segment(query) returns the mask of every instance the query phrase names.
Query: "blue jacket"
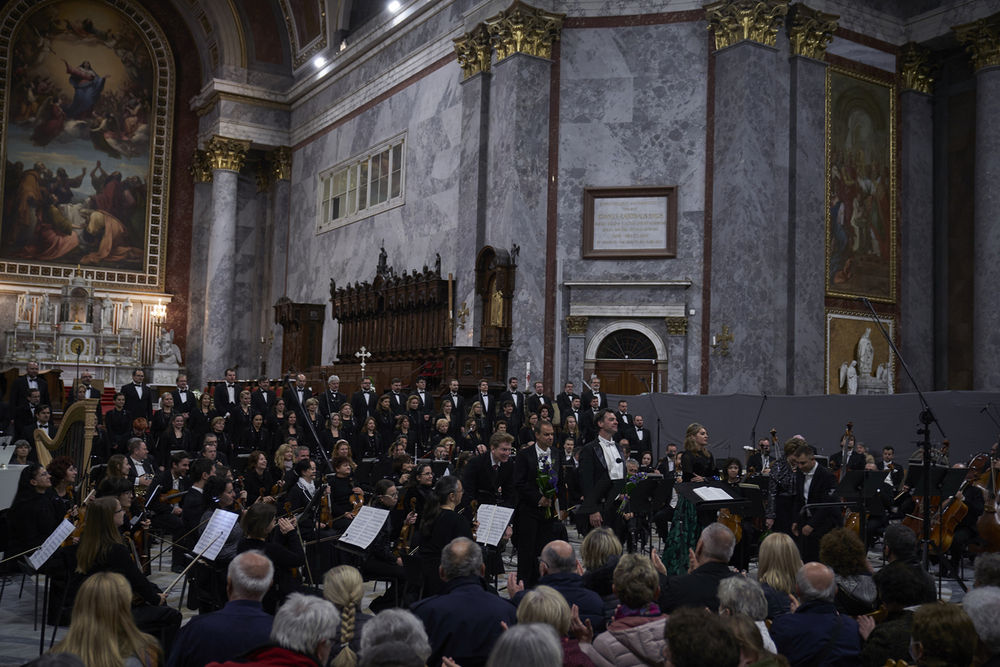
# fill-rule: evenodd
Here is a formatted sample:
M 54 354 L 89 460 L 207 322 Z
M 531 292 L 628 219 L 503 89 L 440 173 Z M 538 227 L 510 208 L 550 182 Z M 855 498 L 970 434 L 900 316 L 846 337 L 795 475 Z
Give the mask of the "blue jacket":
M 851 617 L 838 614 L 833 603 L 814 600 L 810 600 L 801 605 L 794 613 L 780 615 L 773 619 L 769 632 L 780 654 L 787 658 L 791 665 L 808 664 L 826 648 L 839 618 L 843 621 L 840 630 L 832 649 L 819 667 L 856 667 L 861 664 L 861 640 L 857 622 Z
M 208 663 L 229 661 L 251 649 L 269 642 L 274 618 L 262 610 L 261 602 L 246 600 L 228 601 L 221 610 L 193 617 L 177 634 L 166 667 L 202 667 Z
M 484 665 L 494 644 L 502 633 L 501 621 L 510 626 L 516 625 L 516 608 L 507 600 L 485 590 L 481 579 L 476 574 L 451 580 L 444 585 L 440 593 L 413 604 L 410 609 L 424 624 L 433 651 L 427 662 L 428 667 L 439 667 L 442 656 L 447 656 L 463 667 L 478 667 Z
M 595 635 L 605 630 L 604 604 L 602 598 L 596 592 L 584 588 L 581 576 L 572 572 L 565 573 L 553 573 L 545 575 L 538 580 L 537 585 L 543 585 L 551 587 L 563 595 L 570 607 L 578 605 L 581 620 L 590 619 Z M 528 591 L 527 589 L 516 594 L 511 601 L 517 607 Z

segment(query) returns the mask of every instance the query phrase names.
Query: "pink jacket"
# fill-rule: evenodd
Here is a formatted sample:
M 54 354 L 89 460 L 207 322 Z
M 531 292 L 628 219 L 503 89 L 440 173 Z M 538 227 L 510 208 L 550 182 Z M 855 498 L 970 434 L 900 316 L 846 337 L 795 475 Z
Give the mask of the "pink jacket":
M 592 644 L 580 644 L 581 649 L 588 655 L 597 667 L 652 667 L 664 665 L 662 650 L 665 644 L 664 631 L 668 618 L 667 614 L 656 617 L 626 617 L 613 622 L 608 626 L 608 630 L 595 638 Z

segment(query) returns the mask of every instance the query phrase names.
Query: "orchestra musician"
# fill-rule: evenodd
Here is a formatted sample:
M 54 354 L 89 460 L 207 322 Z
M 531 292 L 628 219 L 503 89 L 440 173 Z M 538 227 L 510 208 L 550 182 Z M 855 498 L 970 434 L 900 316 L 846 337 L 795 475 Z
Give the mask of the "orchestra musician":
M 384 479 L 376 483 L 370 505 L 375 508 L 389 511 L 390 513 L 372 542 L 366 549 L 361 569 L 364 577 L 383 579 L 390 578 L 391 584 L 384 594 L 370 602 L 370 612 L 377 613 L 384 609 L 395 606 L 397 594 L 402 599 L 401 592 L 405 585 L 405 573 L 401 556 L 394 553 L 402 525 L 394 525 L 392 513 L 397 507 L 399 496 L 396 486 L 392 480 Z M 402 521 L 410 526 L 416 523 L 417 516 L 415 511 L 408 513 Z
M 891 481 L 889 482 L 894 490 L 899 489 L 905 478 L 905 472 L 902 466 L 894 464 L 894 447 L 887 445 L 883 448 L 882 455 L 882 459 L 877 462 L 878 470 L 890 470 Z
M 513 482 L 514 462 L 510 460 L 514 439 L 510 434 L 496 433 L 490 438 L 490 448 L 488 452 L 473 456 L 463 471 L 462 480 L 465 498 L 469 502 L 475 500 L 481 505 L 501 505 L 513 508 L 515 500 L 515 493 Z
M 275 506 L 267 503 L 257 503 L 249 508 L 242 518 L 241 523 L 244 536 L 237 544 L 236 550 L 238 554 L 253 550 L 260 551 L 271 560 L 274 566 L 274 579 L 262 602 L 263 610 L 272 615 L 288 595 L 301 589 L 301 576 L 298 570 L 305 566 L 305 555 L 295 527 L 296 520 L 291 517 L 277 517 Z
M 439 572 L 442 551 L 447 544 L 457 537 L 465 537 L 472 540 L 474 533 L 478 528 L 478 523 L 470 523 L 470 518 L 458 513 L 455 509 L 462 503 L 463 489 L 461 481 L 456 476 L 445 476 L 435 485 L 419 515 L 420 537 L 419 550 L 423 580 L 423 597 L 437 594 L 444 584 L 440 579 Z M 526 553 L 522 558 L 528 558 Z
M 40 546 L 61 522 L 65 512 L 63 505 L 57 498 L 52 488 L 50 473 L 40 463 L 32 462 L 21 470 L 17 490 L 8 514 L 9 543 L 5 551 L 5 556 L 13 556 Z
M 765 474 L 769 474 L 771 465 L 774 459 L 770 451 L 771 439 L 764 437 L 759 439 L 757 452 L 751 455 L 747 462 L 747 468 L 748 472 L 752 468 L 758 473 Z
M 856 451 L 856 440 L 854 436 L 845 433 L 841 438 L 840 447 L 837 452 L 830 456 L 829 463 L 830 470 L 834 472 L 838 471 L 843 465 L 845 450 L 848 458 L 846 466 L 847 470 L 863 470 L 867 462 L 864 454 L 860 452 Z
M 968 507 L 968 511 L 954 531 L 952 543 L 947 553 L 954 571 L 958 572 L 959 563 L 969 543 L 978 537 L 977 523 L 985 508 L 985 496 L 982 489 L 975 484 L 975 480 L 981 475 L 982 471 L 971 467 L 966 475 L 966 481 L 961 490 L 954 495 L 955 500 L 962 501 Z M 964 464 L 955 464 L 952 468 L 966 468 Z
M 782 533 L 792 535 L 791 527 L 794 522 L 793 511 L 796 489 L 795 482 L 796 464 L 794 454 L 796 449 L 801 445 L 805 444 L 805 440 L 798 436 L 794 436 L 785 442 L 783 446 L 784 457 L 776 459 L 771 466 L 768 490 L 767 517 L 766 524 L 767 528 Z

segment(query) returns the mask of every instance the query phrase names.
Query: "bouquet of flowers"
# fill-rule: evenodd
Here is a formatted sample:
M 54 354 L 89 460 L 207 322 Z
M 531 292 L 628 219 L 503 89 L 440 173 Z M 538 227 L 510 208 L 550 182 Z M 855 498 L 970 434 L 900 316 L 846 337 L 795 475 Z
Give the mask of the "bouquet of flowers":
M 618 509 L 619 514 L 625 514 L 625 508 L 629 500 L 629 496 L 639 483 L 647 478 L 647 474 L 642 472 L 638 472 L 628 478 L 623 493 L 623 499 Z
M 538 488 L 542 495 L 554 501 L 557 493 L 558 476 L 557 471 L 551 466 L 551 459 L 546 458 L 537 473 L 536 481 Z M 552 505 L 545 508 L 545 519 L 553 518 Z

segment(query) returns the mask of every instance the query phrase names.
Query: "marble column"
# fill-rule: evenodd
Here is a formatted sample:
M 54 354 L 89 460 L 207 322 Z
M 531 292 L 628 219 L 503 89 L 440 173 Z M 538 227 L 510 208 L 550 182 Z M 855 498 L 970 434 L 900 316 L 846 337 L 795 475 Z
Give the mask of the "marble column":
M 955 28 L 959 42 L 966 43 L 976 69 L 976 128 L 974 227 L 975 248 L 974 257 L 973 329 L 974 361 L 973 390 L 994 391 L 1000 389 L 1000 310 L 997 306 L 997 287 L 1000 283 L 1000 224 L 1000 189 L 997 185 L 1000 180 L 1000 13 L 985 19 Z
M 202 354 L 203 382 L 222 378 L 224 369 L 232 364 L 233 312 L 237 305 L 235 298 L 237 230 L 237 197 L 239 172 L 249 148 L 249 142 L 215 136 L 205 147 L 213 171 L 212 184 L 212 208 L 206 264 L 205 319 Z
M 458 254 L 455 270 L 455 312 L 460 311 L 464 302 L 471 312 L 464 329 L 456 329 L 454 343 L 459 346 L 478 346 L 484 306 L 475 291 L 475 259 L 484 242 L 486 229 L 487 157 L 488 153 L 491 49 L 486 25 L 480 24 L 474 31 L 454 40 L 458 60 L 463 72 L 460 169 L 459 180 L 458 247 L 469 250 Z
M 788 302 L 788 349 L 787 392 L 794 395 L 823 394 L 825 390 L 825 319 L 824 296 L 825 236 L 824 221 L 825 163 L 826 69 L 825 50 L 837 27 L 836 16 L 817 11 L 799 3 L 793 7 L 789 26 L 790 60 L 789 181 Z
M 715 31 L 715 116 L 710 335 L 719 335 L 725 325 L 733 336 L 728 355 L 710 356 L 709 393 L 787 393 L 788 227 L 775 218 L 781 192 L 787 192 L 777 169 L 784 159 L 778 154 L 776 137 L 786 130 L 778 123 L 775 99 L 779 91 L 779 55 L 775 46 L 777 29 L 782 25 L 787 3 L 783 0 L 748 3 L 727 0 L 706 7 L 707 16 Z
M 687 317 L 666 317 L 668 335 L 666 340 L 667 348 L 666 380 L 665 385 L 658 387 L 658 392 L 677 393 L 689 391 L 688 386 L 687 368 L 688 348 L 688 322 Z
M 933 191 L 933 92 L 927 51 L 912 43 L 903 46 L 903 91 L 901 95 L 900 157 L 901 165 L 901 220 L 905 222 L 902 235 L 900 310 L 900 351 L 921 391 L 930 391 L 934 386 L 934 284 L 932 268 L 934 264 Z M 913 392 L 914 388 L 904 372 L 900 373 L 900 392 Z
M 212 207 L 212 170 L 205 151 L 196 150 L 191 169 L 195 184 L 193 197 L 192 228 L 189 251 L 190 258 L 189 287 L 189 310 L 187 340 L 193 342 L 188 345 L 186 363 L 189 384 L 193 387 L 204 386 L 202 342 L 204 338 L 207 252 L 208 246 L 208 231 L 211 225 Z
M 287 147 L 279 147 L 274 153 L 272 164 L 269 209 L 269 233 L 271 253 L 270 262 L 270 274 L 266 304 L 266 316 L 267 326 L 262 329 L 264 339 L 265 359 L 269 374 L 273 375 L 281 371 L 282 338 L 283 328 L 273 320 L 273 306 L 278 299 L 286 293 L 286 282 L 288 254 L 288 238 L 290 219 L 290 195 L 292 168 L 292 151 Z M 330 327 L 333 322 L 328 322 L 324 327 Z
M 567 342 L 567 367 L 570 371 L 566 377 L 568 381 L 572 381 L 577 385 L 581 381 L 573 375 L 583 369 L 586 350 L 586 334 L 589 318 L 585 316 L 566 316 Z
M 489 104 L 487 198 L 485 244 L 510 250 L 517 246 L 521 252 L 510 252 L 517 266 L 514 301 L 517 305 L 512 324 L 513 343 L 508 356 L 508 375 L 523 377 L 527 363 L 531 363 L 532 377 L 551 384 L 551 378 L 542 377 L 545 304 L 545 293 L 547 221 L 547 189 L 550 103 L 551 44 L 558 36 L 562 17 L 517 3 L 485 22 L 498 58 L 491 77 Z

